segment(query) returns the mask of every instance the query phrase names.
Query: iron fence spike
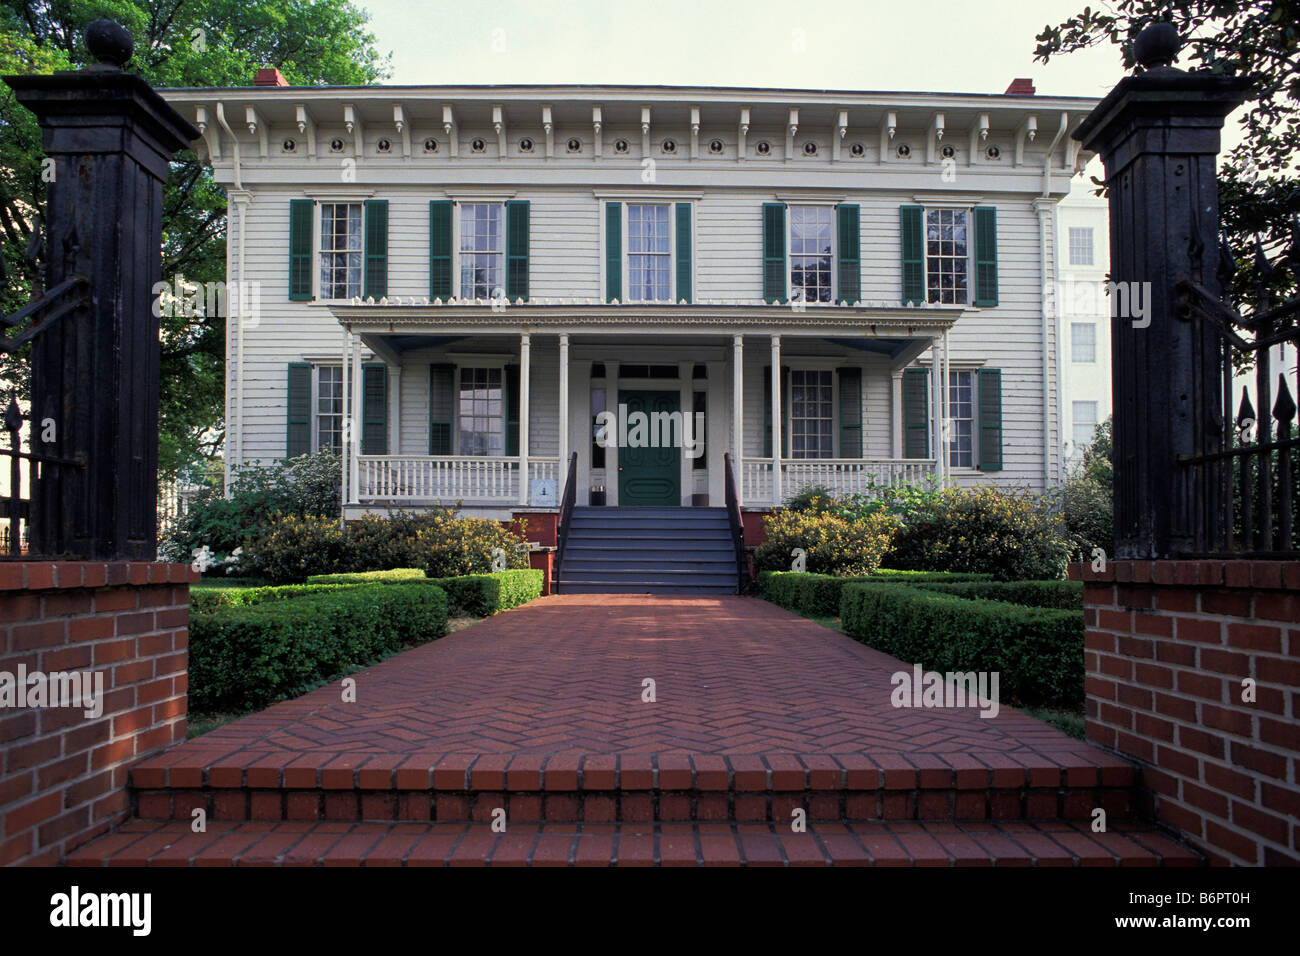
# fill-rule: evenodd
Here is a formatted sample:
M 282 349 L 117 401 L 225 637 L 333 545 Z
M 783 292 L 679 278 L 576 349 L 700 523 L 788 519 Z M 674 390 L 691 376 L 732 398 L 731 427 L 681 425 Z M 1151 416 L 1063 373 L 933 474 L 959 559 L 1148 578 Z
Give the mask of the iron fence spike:
M 1282 425 L 1289 425 L 1296 415 L 1297 407 L 1289 388 L 1285 374 L 1279 374 L 1278 381 L 1278 395 L 1273 407 L 1273 418 Z

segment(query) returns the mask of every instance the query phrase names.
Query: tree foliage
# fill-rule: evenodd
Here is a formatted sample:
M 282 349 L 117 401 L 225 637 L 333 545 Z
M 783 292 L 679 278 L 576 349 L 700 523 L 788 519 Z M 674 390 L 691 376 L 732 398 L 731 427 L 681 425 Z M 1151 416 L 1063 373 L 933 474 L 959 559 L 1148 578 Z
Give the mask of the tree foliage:
M 387 77 L 389 65 L 375 50 L 375 38 L 366 29 L 368 15 L 347 0 L 31 0 L 0 0 L 0 72 L 41 73 L 80 68 L 91 60 L 82 36 L 87 22 L 105 16 L 125 25 L 135 40 L 135 53 L 127 68 L 157 87 L 250 87 L 258 67 L 277 67 L 292 85 L 364 85 Z M 160 475 L 167 478 L 217 451 L 224 436 L 225 318 L 218 315 L 170 315 L 166 309 L 161 321 Z M 174 156 L 164 193 L 162 268 L 163 281 L 218 282 L 225 280 L 226 196 L 208 168 L 188 148 Z M 22 258 L 44 201 L 39 130 L 33 116 L 16 102 L 9 87 L 0 84 L 0 233 L 6 277 L 0 307 L 10 313 L 27 301 L 35 275 Z M 0 367 L 0 377 L 26 390 L 22 355 Z

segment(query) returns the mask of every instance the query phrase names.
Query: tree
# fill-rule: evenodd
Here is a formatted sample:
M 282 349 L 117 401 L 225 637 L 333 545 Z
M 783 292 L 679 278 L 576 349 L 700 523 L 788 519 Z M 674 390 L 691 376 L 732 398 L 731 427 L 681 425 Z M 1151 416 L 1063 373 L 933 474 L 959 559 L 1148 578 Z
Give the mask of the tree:
M 128 67 L 156 87 L 250 86 L 257 68 L 276 66 L 292 85 L 364 85 L 388 77 L 388 62 L 375 51 L 375 37 L 365 30 L 369 16 L 345 0 L 59 0 L 0 0 L 0 70 L 6 73 L 43 73 L 83 67 L 90 59 L 82 38 L 86 23 L 101 16 L 116 20 L 132 33 L 136 50 Z M 159 477 L 170 478 L 217 452 L 224 436 L 225 316 L 184 314 L 184 310 L 164 310 L 161 322 Z M 16 103 L 9 88 L 0 84 L 0 236 L 6 281 L 0 295 L 0 308 L 11 313 L 28 300 L 36 274 L 23 257 L 44 201 L 39 130 L 32 115 Z M 164 191 L 162 273 L 165 282 L 219 282 L 225 279 L 226 196 L 191 149 L 175 155 Z M 0 364 L 0 378 L 26 390 L 25 362 L 17 355 Z
M 1054 56 L 1106 43 L 1118 45 L 1126 68 L 1136 67 L 1132 45 L 1141 28 L 1155 21 L 1170 21 L 1184 40 L 1179 62 L 1182 68 L 1250 77 L 1256 85 L 1240 119 L 1243 140 L 1224 156 L 1218 181 L 1222 228 L 1235 257 L 1235 273 L 1225 294 L 1239 311 L 1250 312 L 1258 300 L 1261 260 L 1282 264 L 1300 211 L 1300 189 L 1296 167 L 1300 144 L 1300 0 L 1185 0 L 1176 4 L 1163 0 L 1119 0 L 1112 10 L 1086 9 L 1058 26 L 1047 25 L 1037 37 L 1036 59 L 1046 63 Z M 1274 303 L 1296 294 L 1299 268 L 1271 269 L 1265 284 Z

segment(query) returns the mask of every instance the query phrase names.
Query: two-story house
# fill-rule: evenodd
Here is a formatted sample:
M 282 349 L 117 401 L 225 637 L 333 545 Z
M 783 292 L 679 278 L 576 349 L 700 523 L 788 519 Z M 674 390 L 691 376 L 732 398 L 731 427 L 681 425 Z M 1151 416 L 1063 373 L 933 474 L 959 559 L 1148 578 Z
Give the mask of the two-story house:
M 1037 96 L 1020 80 L 1002 95 L 593 86 L 292 88 L 281 85 L 163 92 L 202 132 L 199 150 L 229 195 L 228 282 L 234 291 L 228 324 L 227 463 L 272 459 L 330 446 L 344 455 L 344 513 L 461 503 L 466 512 L 505 518 L 524 509 L 555 510 L 573 455 L 578 505 L 686 507 L 723 504 L 728 453 L 744 509 L 765 509 L 814 484 L 845 494 L 903 481 L 990 482 L 1041 489 L 1059 480 L 1063 466 L 1058 364 L 1061 331 L 1047 304 L 1058 253 L 1055 208 L 1086 158 L 1068 134 L 1094 105 L 1090 99 Z M 599 424 L 642 412 L 703 423 L 700 448 L 645 441 Z

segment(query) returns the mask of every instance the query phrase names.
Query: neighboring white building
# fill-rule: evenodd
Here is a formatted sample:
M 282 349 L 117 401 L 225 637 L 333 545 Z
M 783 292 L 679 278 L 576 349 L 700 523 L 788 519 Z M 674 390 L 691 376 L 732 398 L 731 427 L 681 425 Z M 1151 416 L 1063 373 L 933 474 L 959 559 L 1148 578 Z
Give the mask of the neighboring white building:
M 1057 243 L 1062 252 L 1057 261 L 1059 282 L 1057 291 L 1064 345 L 1062 352 L 1062 407 L 1064 452 L 1068 465 L 1075 465 L 1095 435 L 1096 427 L 1110 416 L 1112 408 L 1111 373 L 1110 302 L 1105 290 L 1109 269 L 1108 200 L 1097 195 L 1087 171 L 1072 180 L 1070 191 L 1057 207 Z
M 196 146 L 229 194 L 228 283 L 259 293 L 233 299 L 228 325 L 227 464 L 299 454 L 327 444 L 345 453 L 345 512 L 461 502 L 470 513 L 501 516 L 524 507 L 554 508 L 571 453 L 577 453 L 577 503 L 684 505 L 724 502 L 724 452 L 732 455 L 744 507 L 767 508 L 810 484 L 851 492 L 931 475 L 950 484 L 989 482 L 1043 489 L 1063 477 L 1058 328 L 1045 300 L 1058 268 L 1057 206 L 1087 156 L 1068 135 L 1095 105 L 1092 99 L 1017 95 L 883 93 L 608 86 L 261 88 L 162 91 L 204 134 Z M 595 415 L 621 405 L 650 412 L 704 414 L 705 452 L 694 459 L 677 448 L 595 447 Z M 1104 274 L 1104 214 L 1093 246 Z

